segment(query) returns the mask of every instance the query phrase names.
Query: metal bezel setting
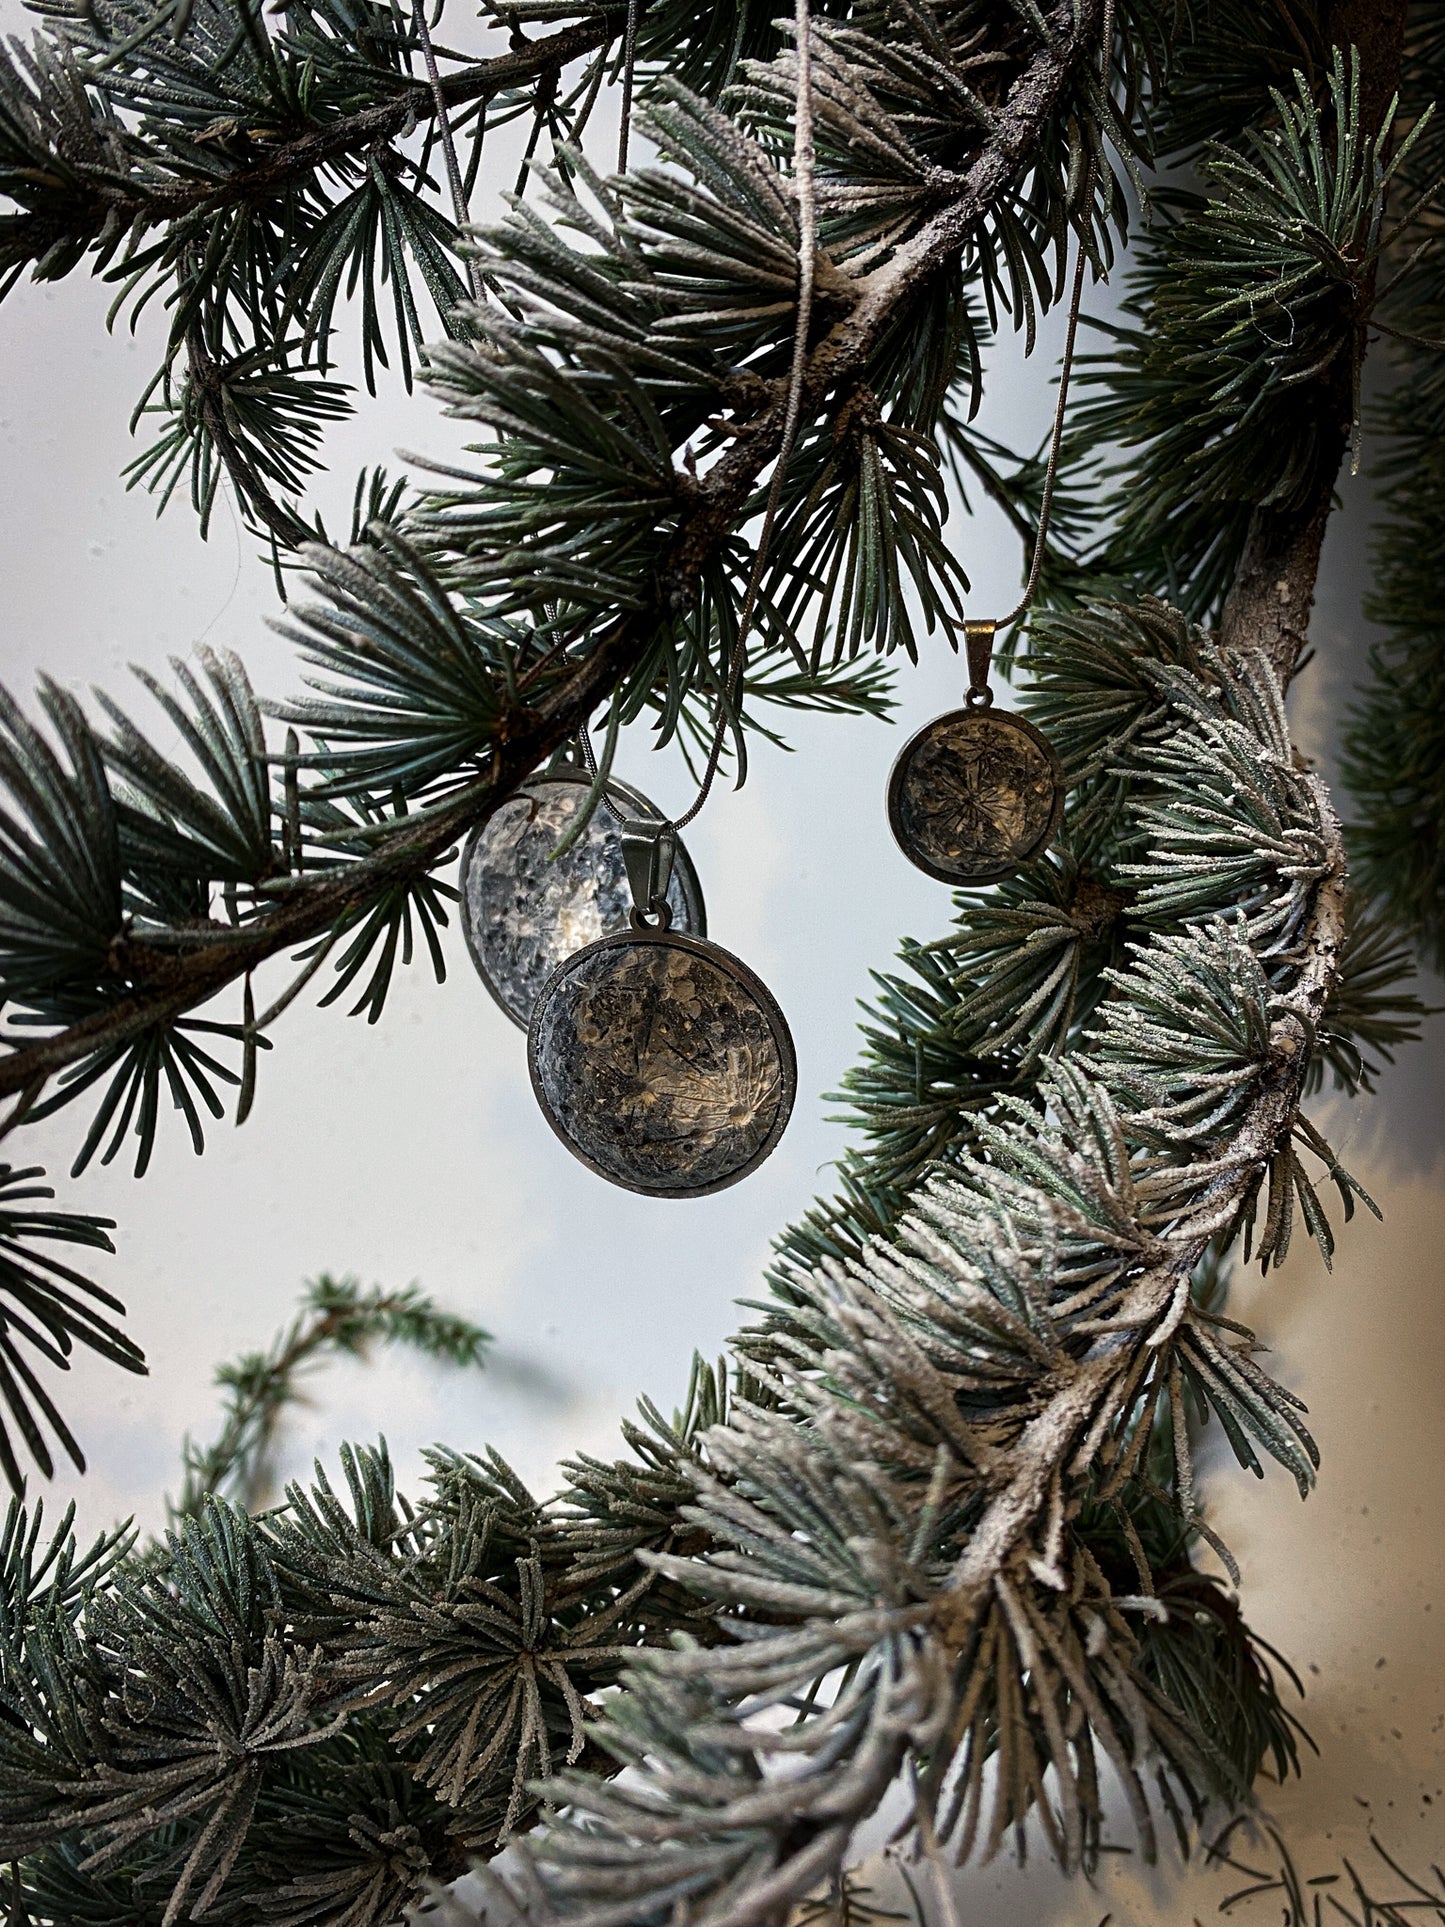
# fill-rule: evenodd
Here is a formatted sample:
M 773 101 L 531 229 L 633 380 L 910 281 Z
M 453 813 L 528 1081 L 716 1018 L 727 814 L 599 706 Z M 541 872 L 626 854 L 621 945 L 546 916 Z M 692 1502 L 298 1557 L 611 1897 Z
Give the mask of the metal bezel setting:
M 478 974 L 492 999 L 513 1024 L 526 1031 L 530 1017 L 519 1015 L 499 988 L 465 908 L 467 870 L 491 823 L 491 817 L 472 831 L 464 844 L 458 875 L 463 900 L 460 918 L 467 949 Z M 679 838 L 675 848 L 674 873 L 690 925 L 689 933 L 706 939 L 706 913 L 700 882 L 688 853 Z M 638 789 L 620 779 L 609 777 L 605 792 L 621 815 L 664 822 L 656 805 Z M 553 784 L 590 787 L 591 778 L 585 773 L 562 769 L 544 770 L 526 781 L 508 802 Z
M 1032 723 L 1015 713 L 981 705 L 950 711 L 933 719 L 914 734 L 898 753 L 891 772 L 887 792 L 887 809 L 890 828 L 900 850 L 913 865 L 941 882 L 959 887 L 996 882 L 1008 876 L 1041 853 L 1056 834 L 1063 813 L 1065 793 L 1064 771 L 1057 753 L 1047 737 Z M 968 871 L 943 868 L 910 844 L 903 820 L 903 792 L 914 757 L 935 733 L 964 721 L 972 723 L 984 720 L 994 727 L 1003 727 L 1024 736 L 1045 757 L 1053 777 L 1054 795 L 1047 824 L 1027 850 L 1010 857 L 1006 862 Z
M 578 1161 L 609 1183 L 640 1195 L 673 1199 L 702 1197 L 725 1190 L 749 1175 L 772 1153 L 790 1121 L 797 1090 L 796 1054 L 789 1027 L 780 1005 L 761 978 L 742 960 L 713 942 L 671 929 L 636 922 L 631 929 L 607 937 L 574 953 L 556 968 L 538 996 L 528 1034 L 528 1068 L 538 1105 L 558 1139 Z M 759 1007 L 771 1031 L 778 1054 L 782 1088 L 777 1115 L 765 1138 L 743 1164 L 722 1177 L 702 1185 L 668 1187 L 629 1180 L 604 1167 L 575 1141 L 551 1108 L 540 1079 L 537 1058 L 537 1039 L 540 1022 L 549 1000 L 579 962 L 605 949 L 618 949 L 628 946 L 661 946 L 679 949 L 700 957 L 741 987 Z

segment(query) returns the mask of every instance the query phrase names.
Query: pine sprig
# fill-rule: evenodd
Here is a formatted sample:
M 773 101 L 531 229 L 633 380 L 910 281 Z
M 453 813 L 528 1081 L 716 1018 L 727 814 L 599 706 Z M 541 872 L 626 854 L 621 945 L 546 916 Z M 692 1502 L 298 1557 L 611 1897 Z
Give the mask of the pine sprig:
M 1203 616 L 1217 612 L 1240 564 L 1250 517 L 1261 509 L 1288 515 L 1315 497 L 1339 464 L 1340 395 L 1358 446 L 1360 331 L 1367 324 L 1380 257 L 1417 212 L 1408 202 L 1388 224 L 1384 208 L 1392 183 L 1404 176 L 1428 118 L 1396 140 L 1388 117 L 1374 135 L 1361 128 L 1359 71 L 1337 49 L 1328 79 L 1329 120 L 1317 116 L 1309 83 L 1299 74 L 1291 91 L 1275 91 L 1268 129 L 1245 134 L 1236 149 L 1214 144 L 1203 155 L 1204 195 L 1162 189 L 1154 198 L 1167 219 L 1143 240 L 1121 327 L 1106 327 L 1113 346 L 1082 364 L 1085 399 L 1070 424 L 1077 450 L 1117 446 L 1127 454 L 1101 473 L 1129 479 L 1110 494 L 1115 530 L 1096 565 L 1117 570 L 1126 556 L 1137 580 Z
M 38 1557 L 39 1526 L 14 1509 L 3 1542 L 8 1603 L 0 1624 L 0 1851 L 26 1856 L 18 1881 L 35 1919 L 86 1918 L 133 1895 L 141 1921 L 178 1920 L 197 1904 L 257 1919 L 379 1927 L 529 1818 L 537 1804 L 528 1776 L 566 1758 L 590 1758 L 594 1699 L 615 1683 L 625 1653 L 684 1629 L 711 1638 L 708 1607 L 638 1564 L 639 1554 L 687 1544 L 679 1516 L 703 1430 L 726 1414 L 722 1380 L 699 1364 L 687 1406 L 669 1420 L 650 1408 L 628 1432 L 631 1455 L 614 1465 L 579 1460 L 558 1498 L 541 1505 L 500 1459 L 432 1453 L 426 1499 L 415 1505 L 397 1495 L 385 1449 L 343 1451 L 341 1491 L 322 1474 L 261 1521 L 197 1486 L 255 1465 L 250 1363 L 239 1370 L 232 1451 L 190 1464 L 193 1507 L 160 1542 L 135 1552 L 119 1537 L 78 1560 L 66 1520 L 48 1553 Z M 391 1303 L 327 1282 L 314 1294 L 355 1338 L 383 1324 L 470 1357 L 478 1334 L 405 1293 Z M 389 1654 L 387 1687 L 378 1693 L 375 1660 Z M 174 1641 L 188 1648 L 182 1665 L 165 1660 Z
M 20 1444 L 47 1478 L 55 1470 L 47 1429 L 81 1472 L 86 1463 L 81 1447 L 36 1373 L 32 1359 L 66 1372 L 76 1343 L 130 1372 L 145 1374 L 144 1353 L 105 1313 L 124 1314 L 121 1301 L 49 1251 L 54 1244 L 113 1252 L 111 1219 L 42 1208 L 55 1195 L 38 1167 L 19 1169 L 5 1163 L 0 1166 L 0 1402 L 0 1465 L 14 1494 L 25 1490 L 12 1425 Z
M 749 206 L 748 246 L 765 234 L 778 260 L 797 257 L 789 184 L 763 146 L 705 102 L 672 89 L 653 111 L 656 128 L 694 173 L 637 175 L 648 210 L 619 223 L 613 188 L 593 180 L 605 221 L 573 189 L 583 163 L 552 181 L 560 212 L 613 252 L 577 252 L 527 207 L 491 237 L 486 267 L 526 304 L 535 341 L 497 307 L 485 311 L 490 351 L 459 343 L 436 353 L 437 379 L 456 404 L 493 427 L 479 481 L 377 532 L 352 552 L 308 551 L 333 606 L 302 614 L 306 645 L 329 678 L 317 705 L 295 713 L 318 736 L 305 751 L 247 741 L 246 755 L 271 764 L 271 860 L 239 884 L 208 857 L 195 858 L 185 912 L 136 930 L 124 926 L 124 900 L 151 887 L 119 845 L 113 792 L 100 776 L 84 819 L 45 830 L 45 862 L 73 867 L 46 895 L 82 906 L 84 931 L 51 929 L 16 882 L 17 939 L 50 946 L 49 977 L 16 980 L 26 1019 L 51 1033 L 0 1058 L 0 1093 L 66 1075 L 49 1106 L 105 1084 L 84 1152 L 115 1154 L 133 1124 L 143 1169 L 166 1091 L 200 1145 L 206 1112 L 221 1114 L 217 1084 L 234 1077 L 244 1112 L 265 1027 L 248 1016 L 218 1032 L 240 1046 L 241 1069 L 223 1064 L 186 1034 L 192 1009 L 278 954 L 356 933 L 341 955 L 343 976 L 376 958 L 360 1003 L 374 1017 L 412 922 L 435 929 L 433 871 L 444 854 L 608 699 L 624 720 L 652 706 L 670 729 L 730 683 L 745 529 L 783 432 L 784 399 L 766 371 L 792 336 L 791 300 L 758 305 L 749 266 L 717 251 Z M 1094 15 L 1067 10 L 1055 31 L 1012 34 L 991 83 L 999 102 L 935 207 L 926 197 L 909 216 L 911 238 L 810 355 L 802 388 L 808 435 L 841 396 L 861 396 L 905 319 L 1002 219 L 1060 240 L 1095 210 L 1070 204 L 1068 179 L 1032 167 L 1065 100 L 1094 98 L 1087 65 Z M 735 367 L 670 323 L 698 318 L 690 255 L 670 256 L 705 214 L 713 262 L 732 259 L 720 326 L 741 331 L 743 358 Z M 746 694 L 805 700 L 805 690 L 774 672 L 792 660 L 787 624 L 776 620 Z M 877 708 L 876 677 L 808 676 L 817 700 Z M 143 812 L 166 819 L 169 780 L 130 759 L 124 775 Z M 74 755 L 104 767 L 103 741 L 66 697 L 58 714 Z M 867 574 L 887 578 L 892 533 L 872 518 Z M 705 473 L 688 466 L 692 439 L 717 436 Z M 40 758 L 38 739 L 15 711 L 18 756 Z M 862 513 L 843 471 L 828 487 Z M 10 785 L 35 786 L 34 772 L 15 760 Z M 1025 174 L 1033 183 L 1025 213 L 1012 199 Z
M 129 472 L 166 502 L 185 475 L 204 529 L 221 473 L 230 475 L 247 519 L 285 549 L 312 535 L 294 502 L 316 458 L 317 423 L 350 411 L 343 389 L 325 380 L 339 287 L 360 288 L 362 358 L 369 388 L 388 357 L 378 283 L 394 310 L 393 350 L 407 384 L 423 338 L 422 306 L 448 329 L 464 293 L 456 224 L 438 204 L 432 175 L 434 124 L 419 156 L 404 145 L 411 130 L 434 122 L 437 109 L 412 23 L 381 6 L 290 5 L 278 21 L 252 0 L 199 0 L 172 7 L 121 1 L 96 8 L 56 4 L 30 49 L 17 47 L 0 65 L 0 191 L 16 205 L 0 230 L 0 292 L 29 268 L 38 278 L 59 279 L 85 264 L 118 286 L 117 307 L 164 298 L 172 311 L 166 359 L 142 404 L 169 415 L 158 442 Z M 562 9 L 559 30 L 524 48 L 451 66 L 440 93 L 476 153 L 488 126 L 529 110 L 560 136 L 576 113 L 557 81 L 579 59 L 596 72 L 624 24 L 621 9 Z
M 211 1496 L 222 1496 L 252 1511 L 260 1505 L 268 1479 L 276 1436 L 286 1409 L 301 1401 L 306 1374 L 330 1354 L 361 1358 L 374 1346 L 398 1346 L 461 1367 L 483 1365 L 491 1336 L 470 1322 L 443 1312 L 414 1286 L 403 1290 L 363 1289 L 355 1279 L 322 1275 L 307 1286 L 297 1318 L 264 1351 L 246 1354 L 218 1368 L 215 1383 L 226 1394 L 224 1420 L 216 1438 L 203 1448 L 187 1441 L 183 1450 L 184 1484 L 169 1508 L 174 1519 L 195 1518 Z

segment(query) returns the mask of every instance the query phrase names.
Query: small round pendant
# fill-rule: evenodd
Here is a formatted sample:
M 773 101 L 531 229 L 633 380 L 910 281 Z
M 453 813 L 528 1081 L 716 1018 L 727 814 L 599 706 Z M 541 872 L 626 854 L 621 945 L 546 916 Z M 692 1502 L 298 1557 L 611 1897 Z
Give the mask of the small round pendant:
M 767 987 L 743 962 L 713 943 L 634 920 L 634 929 L 605 938 L 562 962 L 537 999 L 529 1031 L 529 1066 L 538 1103 L 562 1142 L 586 1165 L 615 1184 L 653 1197 L 696 1197 L 720 1190 L 740 1180 L 768 1156 L 786 1128 L 796 1092 L 796 1059 L 786 1020 Z
M 981 707 L 950 712 L 931 721 L 904 746 L 895 763 L 888 788 L 888 813 L 893 834 L 904 854 L 918 867 L 943 882 L 962 885 L 995 882 L 1042 852 L 1057 828 L 1065 801 L 1062 765 L 1046 737 L 1032 724 L 1014 714 Z
M 632 900 L 619 833 L 614 819 L 600 807 L 571 849 L 555 860 L 551 854 L 572 826 L 588 794 L 589 778 L 556 771 L 532 779 L 470 836 L 463 853 L 459 878 L 463 929 L 473 962 L 490 993 L 512 1021 L 526 1029 L 540 990 L 563 959 L 603 937 L 628 928 Z M 705 913 L 699 881 L 685 850 L 678 844 L 666 898 L 676 928 L 704 937 Z M 627 784 L 611 778 L 606 793 L 620 816 L 661 821 L 661 814 L 647 798 Z

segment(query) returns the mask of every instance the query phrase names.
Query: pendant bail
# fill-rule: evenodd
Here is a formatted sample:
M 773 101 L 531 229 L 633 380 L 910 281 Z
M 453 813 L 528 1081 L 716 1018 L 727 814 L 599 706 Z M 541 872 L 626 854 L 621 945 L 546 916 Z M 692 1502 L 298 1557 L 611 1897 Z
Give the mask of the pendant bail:
M 989 686 L 989 675 L 995 637 L 998 625 L 994 619 L 965 621 L 966 654 L 969 674 L 969 684 L 965 700 L 969 707 L 989 707 L 993 701 L 992 692 Z
M 619 832 L 623 855 L 635 909 L 644 914 L 652 913 L 665 903 L 672 874 L 677 843 L 676 832 L 670 823 L 633 817 L 623 821 Z

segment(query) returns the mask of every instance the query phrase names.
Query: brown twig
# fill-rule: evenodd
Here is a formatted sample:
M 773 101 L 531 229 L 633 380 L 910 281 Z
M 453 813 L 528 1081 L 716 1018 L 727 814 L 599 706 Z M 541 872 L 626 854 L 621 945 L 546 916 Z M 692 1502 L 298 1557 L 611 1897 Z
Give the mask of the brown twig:
M 619 29 L 616 15 L 596 14 L 537 42 L 526 42 L 440 78 L 435 91 L 426 76 L 399 76 L 398 89 L 389 99 L 299 133 L 271 141 L 252 135 L 260 154 L 217 178 L 138 179 L 73 165 L 95 199 L 98 213 L 122 224 L 135 222 L 142 228 L 185 217 L 210 215 L 234 205 L 259 204 L 281 195 L 328 164 L 392 140 L 439 111 L 486 99 L 530 81 L 555 77 L 566 65 L 606 44 Z M 14 235 L 24 235 L 23 221 L 16 224 Z

